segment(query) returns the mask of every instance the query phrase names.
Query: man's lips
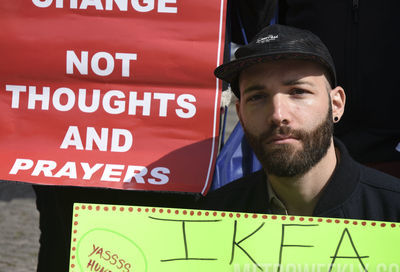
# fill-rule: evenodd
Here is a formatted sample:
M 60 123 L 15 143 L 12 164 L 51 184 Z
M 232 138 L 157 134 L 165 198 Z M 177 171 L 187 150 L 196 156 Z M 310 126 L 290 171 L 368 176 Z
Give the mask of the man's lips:
M 299 139 L 297 138 L 292 135 L 276 135 L 271 137 L 267 140 L 267 144 L 268 144 L 275 143 L 273 144 L 287 143 L 291 142 L 296 141 Z

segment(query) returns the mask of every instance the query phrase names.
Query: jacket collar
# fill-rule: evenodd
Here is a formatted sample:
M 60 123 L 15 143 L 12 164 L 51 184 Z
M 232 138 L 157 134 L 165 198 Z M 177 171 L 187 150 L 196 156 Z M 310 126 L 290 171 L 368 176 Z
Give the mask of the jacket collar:
M 337 208 L 343 204 L 350 196 L 354 191 L 356 187 L 359 182 L 359 177 L 360 173 L 355 161 L 351 158 L 346 148 L 342 142 L 335 138 L 334 139 L 334 143 L 335 147 L 339 153 L 340 158 L 334 171 L 331 177 L 323 191 L 319 200 L 313 212 L 313 216 L 323 216 L 330 213 L 328 212 L 333 209 Z
M 335 147 L 339 153 L 340 158 L 334 171 L 325 188 L 324 188 L 320 198 L 313 212 L 313 216 L 329 216 L 332 210 L 341 206 L 351 195 L 355 190 L 359 182 L 359 175 L 360 177 L 359 168 L 356 162 L 352 159 L 343 143 L 334 137 L 334 143 Z M 267 197 L 265 197 L 266 207 L 266 212 L 271 213 L 271 208 L 270 204 L 267 200 L 270 193 L 265 183 L 267 177 L 264 171 L 260 170 L 259 177 L 260 184 L 263 184 L 264 189 L 259 191 L 267 191 Z

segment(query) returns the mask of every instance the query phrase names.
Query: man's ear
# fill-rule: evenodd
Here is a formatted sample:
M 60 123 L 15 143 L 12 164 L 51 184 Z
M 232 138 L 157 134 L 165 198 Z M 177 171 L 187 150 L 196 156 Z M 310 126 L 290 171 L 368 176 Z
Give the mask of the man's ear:
M 339 86 L 337 86 L 337 87 L 331 90 L 330 93 L 331 100 L 332 106 L 332 117 L 335 122 L 339 121 L 342 116 L 344 112 L 346 100 L 346 96 L 345 92 L 343 88 Z M 334 119 L 339 118 L 336 120 Z

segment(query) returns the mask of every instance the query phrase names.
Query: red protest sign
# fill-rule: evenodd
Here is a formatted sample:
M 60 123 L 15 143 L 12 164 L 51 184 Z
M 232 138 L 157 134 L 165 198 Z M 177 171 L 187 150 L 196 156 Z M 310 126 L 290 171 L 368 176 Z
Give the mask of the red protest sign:
M 2 62 L 0 69 L 0 107 L 2 114 L 0 118 L 0 179 L 55 185 L 91 186 L 143 190 L 205 192 L 209 185 L 216 153 L 219 115 L 219 84 L 211 72 L 222 60 L 225 5 L 224 1 L 134 0 L 34 0 L 30 1 L 16 0 L 0 3 L 0 24 L 2 25 L 0 51 Z

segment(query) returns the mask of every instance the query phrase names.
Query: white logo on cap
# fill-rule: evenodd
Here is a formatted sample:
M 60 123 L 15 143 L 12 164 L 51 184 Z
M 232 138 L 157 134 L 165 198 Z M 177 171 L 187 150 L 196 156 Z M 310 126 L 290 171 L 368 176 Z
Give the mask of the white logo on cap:
M 278 33 L 277 35 L 273 35 L 271 34 L 267 36 L 262 38 L 257 39 L 256 43 L 268 43 L 268 42 L 276 40 L 278 37 Z

